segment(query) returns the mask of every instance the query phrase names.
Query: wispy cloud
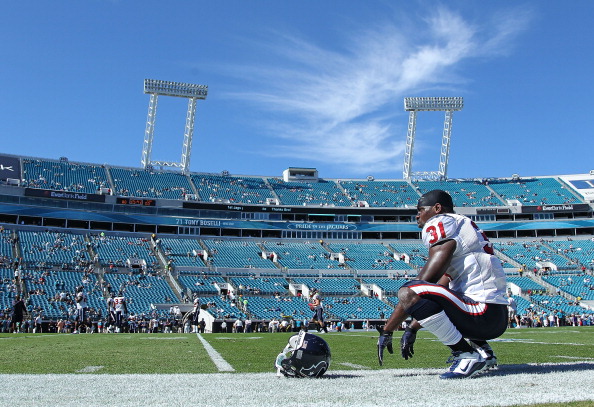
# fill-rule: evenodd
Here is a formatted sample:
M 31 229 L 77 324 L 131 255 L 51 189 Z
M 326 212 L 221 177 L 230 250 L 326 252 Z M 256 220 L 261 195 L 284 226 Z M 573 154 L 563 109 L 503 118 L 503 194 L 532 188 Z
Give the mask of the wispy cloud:
M 495 20 L 478 24 L 467 21 L 459 14 L 445 8 L 440 8 L 417 24 L 406 28 L 393 24 L 387 24 L 360 32 L 336 48 L 323 47 L 295 36 L 277 34 L 273 43 L 267 44 L 275 58 L 275 65 L 242 67 L 243 76 L 250 76 L 260 91 L 233 93 L 233 98 L 242 98 L 253 103 L 264 112 L 274 112 L 274 121 L 265 122 L 271 137 L 278 139 L 273 149 L 275 155 L 307 159 L 312 162 L 324 162 L 351 169 L 350 173 L 366 174 L 388 172 L 401 167 L 406 131 L 406 121 L 394 118 L 402 116 L 402 98 L 440 89 L 440 96 L 444 88 L 458 89 L 465 80 L 456 69 L 457 65 L 468 59 L 499 54 L 508 47 L 516 34 L 526 26 L 526 16 L 515 15 L 511 24 L 509 15 L 500 14 Z

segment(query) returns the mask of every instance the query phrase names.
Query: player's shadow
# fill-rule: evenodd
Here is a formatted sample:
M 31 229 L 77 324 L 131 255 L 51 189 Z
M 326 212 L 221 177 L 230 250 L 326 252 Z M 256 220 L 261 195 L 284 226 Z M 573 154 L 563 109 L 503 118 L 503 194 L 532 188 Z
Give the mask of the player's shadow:
M 321 377 L 324 379 L 347 379 L 356 378 L 360 378 L 362 377 L 360 375 L 348 374 L 346 374 L 328 373 Z
M 522 374 L 536 374 L 557 373 L 581 371 L 594 371 L 594 363 L 582 362 L 576 363 L 543 364 L 542 365 L 536 364 L 500 365 L 497 369 L 491 370 L 476 377 L 499 376 L 504 376 Z

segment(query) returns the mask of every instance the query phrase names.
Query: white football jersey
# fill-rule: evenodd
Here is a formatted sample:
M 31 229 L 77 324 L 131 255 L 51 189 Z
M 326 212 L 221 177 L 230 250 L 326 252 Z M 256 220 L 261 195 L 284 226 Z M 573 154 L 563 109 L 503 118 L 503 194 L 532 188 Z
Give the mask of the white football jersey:
M 107 299 L 107 303 L 108 311 L 114 311 L 114 299 L 110 297 L 110 298 Z
M 450 278 L 449 289 L 462 293 L 476 301 L 485 303 L 508 304 L 506 293 L 506 277 L 500 261 L 495 255 L 491 244 L 482 230 L 468 217 L 452 213 L 433 216 L 425 225 L 422 232 L 423 244 L 429 248 L 442 241 L 455 240 L 456 246 L 450 266 L 445 274 Z
M 311 298 L 311 302 L 314 303 L 316 299 L 320 301 L 318 306 L 316 306 L 316 309 L 323 308 L 322 298 L 321 298 L 320 294 L 316 292 Z
M 125 312 L 125 298 L 123 297 L 119 297 L 119 296 L 114 298 L 114 305 L 115 311 Z
M 87 299 L 85 294 L 81 292 L 82 293 L 77 294 L 76 301 L 76 308 L 79 309 L 87 308 Z

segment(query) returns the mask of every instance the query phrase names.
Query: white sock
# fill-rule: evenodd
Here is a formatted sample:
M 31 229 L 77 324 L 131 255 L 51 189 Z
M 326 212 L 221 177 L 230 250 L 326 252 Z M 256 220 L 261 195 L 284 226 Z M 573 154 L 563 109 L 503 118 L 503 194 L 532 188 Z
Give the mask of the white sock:
M 443 344 L 447 346 L 456 344 L 462 339 L 462 335 L 449 319 L 445 312 L 441 311 L 422 320 L 417 321 L 426 329 L 437 337 Z

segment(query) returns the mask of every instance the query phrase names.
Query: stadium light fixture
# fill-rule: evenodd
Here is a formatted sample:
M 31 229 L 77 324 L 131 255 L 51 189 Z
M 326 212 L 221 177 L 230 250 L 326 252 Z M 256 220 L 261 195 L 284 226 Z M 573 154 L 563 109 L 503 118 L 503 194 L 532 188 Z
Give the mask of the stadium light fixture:
M 203 85 L 166 81 L 160 80 L 144 79 L 144 94 L 153 94 L 163 96 L 168 96 L 189 98 L 202 99 L 206 98 L 208 91 L 208 85 Z
M 404 100 L 404 107 L 405 111 L 461 111 L 464 105 L 462 97 L 406 97 Z
M 155 165 L 159 166 L 178 167 L 182 169 L 182 173 L 187 174 L 189 170 L 194 127 L 196 104 L 196 100 L 205 100 L 208 92 L 208 85 L 203 85 L 148 79 L 144 79 L 144 94 L 150 94 L 150 99 L 143 146 L 141 164 L 147 170 Z M 151 158 L 157 107 L 159 96 L 183 97 L 188 99 L 188 108 L 186 116 L 186 123 L 182 148 L 181 162 L 152 161 Z
M 409 111 L 409 118 L 403 170 L 403 179 L 409 179 L 413 178 L 422 179 L 447 179 L 447 169 L 449 158 L 450 146 L 453 112 L 462 110 L 464 103 L 462 97 L 406 97 L 404 100 L 404 107 L 405 111 Z M 417 111 L 445 111 L 445 117 L 442 140 L 439 169 L 438 171 L 422 172 L 412 172 L 412 167 L 414 144 L 416 129 Z

